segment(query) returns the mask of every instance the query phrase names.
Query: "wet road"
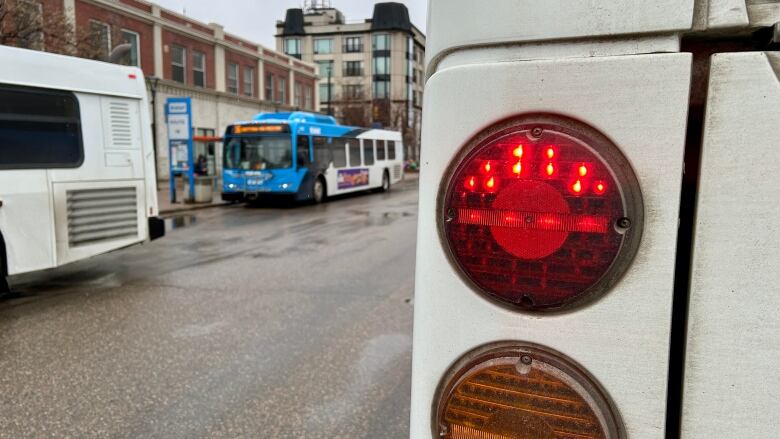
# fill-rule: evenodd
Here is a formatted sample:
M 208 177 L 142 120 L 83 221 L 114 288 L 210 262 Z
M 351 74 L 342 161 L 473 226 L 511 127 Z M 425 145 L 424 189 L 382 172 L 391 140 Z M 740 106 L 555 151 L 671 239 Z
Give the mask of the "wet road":
M 23 297 L 0 302 L 0 437 L 222 438 L 227 437 L 398 438 L 408 436 L 411 353 L 411 327 L 417 192 L 415 181 L 396 185 L 391 193 L 355 196 L 321 205 L 292 208 L 250 208 L 234 206 L 197 211 L 194 224 L 168 232 L 165 238 L 48 272 L 12 280 Z

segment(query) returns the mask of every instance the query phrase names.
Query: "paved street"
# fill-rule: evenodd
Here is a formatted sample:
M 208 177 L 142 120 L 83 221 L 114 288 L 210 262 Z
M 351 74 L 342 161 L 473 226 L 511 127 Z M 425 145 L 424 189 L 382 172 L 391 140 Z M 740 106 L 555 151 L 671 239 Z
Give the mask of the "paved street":
M 250 208 L 239 205 L 201 210 L 176 220 L 177 226 L 163 239 L 47 272 L 14 280 L 21 297 L 0 302 L 0 438 L 47 437 L 195 438 L 206 437 L 237 437 L 398 438 L 408 436 L 413 280 L 417 201 L 416 179 L 394 187 L 392 193 L 354 196 L 317 206 Z

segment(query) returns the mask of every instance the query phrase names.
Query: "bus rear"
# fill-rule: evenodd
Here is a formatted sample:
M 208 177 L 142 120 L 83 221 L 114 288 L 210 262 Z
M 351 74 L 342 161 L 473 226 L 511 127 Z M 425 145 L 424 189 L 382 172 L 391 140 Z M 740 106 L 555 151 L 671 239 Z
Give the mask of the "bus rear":
M 427 55 L 428 60 L 423 122 L 415 302 L 411 421 L 411 438 L 777 438 L 779 337 L 780 284 L 777 216 L 780 157 L 780 2 L 764 0 L 614 0 L 590 2 L 559 0 L 495 0 L 481 6 L 467 0 L 430 0 Z

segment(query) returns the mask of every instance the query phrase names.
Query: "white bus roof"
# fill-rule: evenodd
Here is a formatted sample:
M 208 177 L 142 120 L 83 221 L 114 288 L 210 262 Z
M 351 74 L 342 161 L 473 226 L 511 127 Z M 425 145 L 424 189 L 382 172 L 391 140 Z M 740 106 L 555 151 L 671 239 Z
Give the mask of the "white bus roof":
M 119 96 L 141 99 L 146 92 L 145 82 L 143 72 L 138 68 L 31 50 L 0 46 L 0 84 L 11 84 L 23 86 L 48 88 L 95 94 Z

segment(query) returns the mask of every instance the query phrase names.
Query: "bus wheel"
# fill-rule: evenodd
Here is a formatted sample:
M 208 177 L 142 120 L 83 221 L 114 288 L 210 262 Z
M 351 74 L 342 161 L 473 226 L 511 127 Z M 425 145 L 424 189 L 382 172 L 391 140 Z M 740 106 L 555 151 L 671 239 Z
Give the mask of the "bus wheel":
M 387 171 L 386 170 L 383 174 L 382 185 L 380 189 L 380 192 L 387 192 L 389 191 L 391 186 L 390 181 L 389 175 Z
M 322 178 L 318 177 L 314 182 L 312 192 L 313 201 L 318 204 L 323 202 L 326 196 L 325 186 L 324 182 Z

